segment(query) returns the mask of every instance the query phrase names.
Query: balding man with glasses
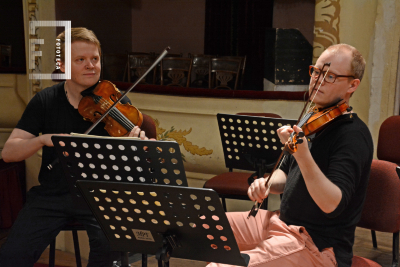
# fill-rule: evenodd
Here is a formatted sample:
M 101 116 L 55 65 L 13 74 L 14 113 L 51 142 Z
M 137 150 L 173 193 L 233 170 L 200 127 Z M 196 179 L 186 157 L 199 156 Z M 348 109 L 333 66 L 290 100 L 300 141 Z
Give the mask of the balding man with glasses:
M 265 210 L 259 210 L 257 215 L 248 217 L 248 212 L 226 213 L 232 228 L 240 250 L 250 256 L 249 266 L 288 267 L 296 266 L 351 267 L 353 254 L 352 249 L 356 225 L 360 218 L 365 197 L 373 154 L 373 144 L 371 135 L 367 127 L 351 109 L 344 109 L 343 113 L 317 133 L 301 138 L 303 142 L 297 145 L 297 152 L 284 157 L 279 167 L 268 181 L 264 178 L 256 179 L 248 189 L 248 195 L 251 200 L 260 202 L 270 194 L 283 194 L 280 210 L 273 212 Z M 315 65 L 309 68 L 310 80 L 309 91 L 310 97 L 315 105 L 310 111 L 316 112 L 345 102 L 349 104 L 350 98 L 361 82 L 365 67 L 365 61 L 357 49 L 347 44 L 332 45 L 322 53 Z M 280 140 L 284 145 L 293 133 L 299 133 L 303 131 L 299 126 L 284 126 L 277 130 Z M 211 262 L 210 266 L 226 266 Z

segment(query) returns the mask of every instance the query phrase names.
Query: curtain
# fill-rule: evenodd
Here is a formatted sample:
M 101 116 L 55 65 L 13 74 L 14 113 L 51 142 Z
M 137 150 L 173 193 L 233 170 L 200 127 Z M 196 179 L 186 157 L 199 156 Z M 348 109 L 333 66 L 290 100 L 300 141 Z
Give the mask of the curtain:
M 206 0 L 205 37 L 205 54 L 223 56 L 247 56 L 243 90 L 263 90 L 264 61 L 265 39 L 266 28 L 272 28 L 273 10 L 273 0 Z

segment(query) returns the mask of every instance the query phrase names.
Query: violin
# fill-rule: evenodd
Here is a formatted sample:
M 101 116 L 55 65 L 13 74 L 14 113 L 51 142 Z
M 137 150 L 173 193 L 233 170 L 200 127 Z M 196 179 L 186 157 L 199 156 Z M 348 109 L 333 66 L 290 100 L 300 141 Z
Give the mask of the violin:
M 125 96 L 164 58 L 170 49 L 170 47 L 166 47 L 163 51 L 148 69 L 138 78 L 134 84 L 121 95 L 118 90 L 111 82 L 101 83 L 95 88 L 94 92 L 97 92 L 90 98 L 85 100 L 82 104 L 83 113 L 84 113 L 87 119 L 93 122 L 92 126 L 87 129 L 83 134 L 88 134 L 97 126 L 100 121 L 106 122 L 106 131 L 109 127 L 110 131 L 109 134 L 113 136 L 121 136 L 128 132 L 128 131 L 135 123 L 141 126 L 143 119 L 142 114 L 135 108 L 134 108 L 132 117 L 127 111 L 124 115 L 124 110 L 127 106 L 122 107 L 122 104 L 119 109 L 114 109 Z M 59 161 L 57 157 L 52 163 L 47 166 L 50 171 Z M 108 90 L 110 86 L 109 83 L 114 87 L 116 92 L 114 93 Z M 114 126 L 114 122 L 118 122 L 121 126 Z M 133 122 L 132 122 L 126 117 L 133 118 Z M 108 97 L 111 100 L 103 100 Z M 81 104 L 81 101 L 78 106 L 78 111 Z M 104 91 L 109 93 L 103 95 Z M 105 119 L 105 118 L 110 114 L 109 118 Z M 81 110 L 79 111 L 82 116 Z M 106 87 L 106 90 L 102 87 Z M 99 87 L 97 91 L 96 90 Z
M 301 144 L 303 140 L 298 138 L 311 135 L 318 132 L 322 130 L 332 121 L 342 115 L 346 112 L 349 112 L 353 109 L 345 101 L 341 100 L 336 104 L 330 107 L 323 109 L 320 111 L 317 109 L 309 113 L 309 116 L 306 116 L 307 119 L 305 123 L 300 122 L 298 126 L 303 130 L 299 133 L 292 133 L 291 137 L 290 137 L 288 142 L 286 142 L 284 149 L 284 153 L 292 154 L 297 151 L 297 144 Z
M 128 103 L 122 104 L 118 101 L 122 95 L 115 85 L 109 81 L 104 80 L 98 83 L 98 84 L 93 91 L 93 95 L 86 96 L 82 98 L 78 106 L 78 111 L 86 121 L 96 122 L 106 112 L 107 112 L 114 103 L 118 102 L 109 112 L 107 116 L 102 120 L 105 124 L 105 129 L 111 137 L 119 137 L 129 133 L 136 125 L 141 126 L 143 121 L 143 114 L 135 107 Z

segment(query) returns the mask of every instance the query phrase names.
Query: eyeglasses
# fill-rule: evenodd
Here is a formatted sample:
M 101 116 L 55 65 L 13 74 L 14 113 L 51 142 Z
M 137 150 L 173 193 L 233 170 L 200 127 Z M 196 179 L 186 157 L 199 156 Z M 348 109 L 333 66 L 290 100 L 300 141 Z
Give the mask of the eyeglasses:
M 324 80 L 329 83 L 334 83 L 337 77 L 351 77 L 355 80 L 355 76 L 351 75 L 337 75 L 331 72 L 329 72 L 325 75 L 326 72 L 327 71 L 323 71 L 322 74 L 323 78 L 325 76 L 325 78 Z M 314 78 L 316 78 L 320 75 L 321 71 L 320 69 L 314 66 L 310 65 L 309 68 L 309 75 Z

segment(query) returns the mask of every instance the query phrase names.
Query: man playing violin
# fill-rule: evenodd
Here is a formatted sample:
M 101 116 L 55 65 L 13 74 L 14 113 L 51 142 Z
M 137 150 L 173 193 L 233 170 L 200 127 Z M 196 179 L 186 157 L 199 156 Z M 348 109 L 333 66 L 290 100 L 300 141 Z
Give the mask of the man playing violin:
M 2 153 L 4 161 L 11 162 L 24 160 L 36 153 L 39 149 L 43 148 L 42 164 L 39 175 L 40 185 L 34 187 L 28 192 L 26 204 L 19 214 L 6 242 L 2 247 L 0 253 L 0 267 L 17 267 L 33 266 L 45 249 L 59 233 L 61 228 L 74 218 L 85 226 L 89 239 L 90 246 L 89 267 L 111 267 L 115 258 L 115 254 L 110 252 L 109 243 L 89 209 L 77 209 L 73 204 L 73 197 L 70 193 L 60 163 L 50 170 L 46 168 L 57 156 L 51 138 L 55 134 L 83 133 L 93 124 L 88 121 L 84 121 L 77 108 L 82 96 L 93 91 L 99 80 L 101 67 L 100 60 L 101 52 L 100 43 L 93 32 L 85 28 L 71 28 L 71 79 L 43 90 L 34 96 L 27 107 L 16 127 L 5 144 Z M 65 33 L 63 32 L 56 38 L 61 40 L 61 56 L 60 69 L 65 73 L 64 54 Z M 127 135 L 143 139 L 147 139 L 145 132 L 136 126 Z M 107 132 L 99 125 L 90 133 L 94 135 L 108 136 Z M 130 101 L 123 98 L 121 102 Z
M 302 137 L 303 143 L 297 145 L 297 151 L 291 155 L 285 156 L 279 168 L 274 172 L 267 183 L 267 178 L 256 179 L 248 189 L 248 195 L 251 200 L 260 202 L 270 194 L 283 194 L 279 211 L 259 210 L 255 217 L 248 217 L 248 212 L 234 213 L 227 214 L 240 250 L 250 256 L 249 266 L 297 266 L 350 267 L 352 263 L 352 249 L 356 225 L 360 218 L 365 197 L 373 154 L 373 142 L 368 128 L 358 117 L 356 113 L 346 111 L 322 130 L 311 136 Z M 322 53 L 315 65 L 310 67 L 309 95 L 319 110 L 335 105 L 341 100 L 349 102 L 351 95 L 358 89 L 365 67 L 365 62 L 362 56 L 354 47 L 344 44 L 338 44 L 330 47 Z M 277 131 L 281 142 L 285 144 L 292 133 L 299 133 L 303 131 L 300 127 L 283 126 Z M 329 69 L 323 64 L 330 63 Z M 210 266 L 218 265 L 214 263 Z

